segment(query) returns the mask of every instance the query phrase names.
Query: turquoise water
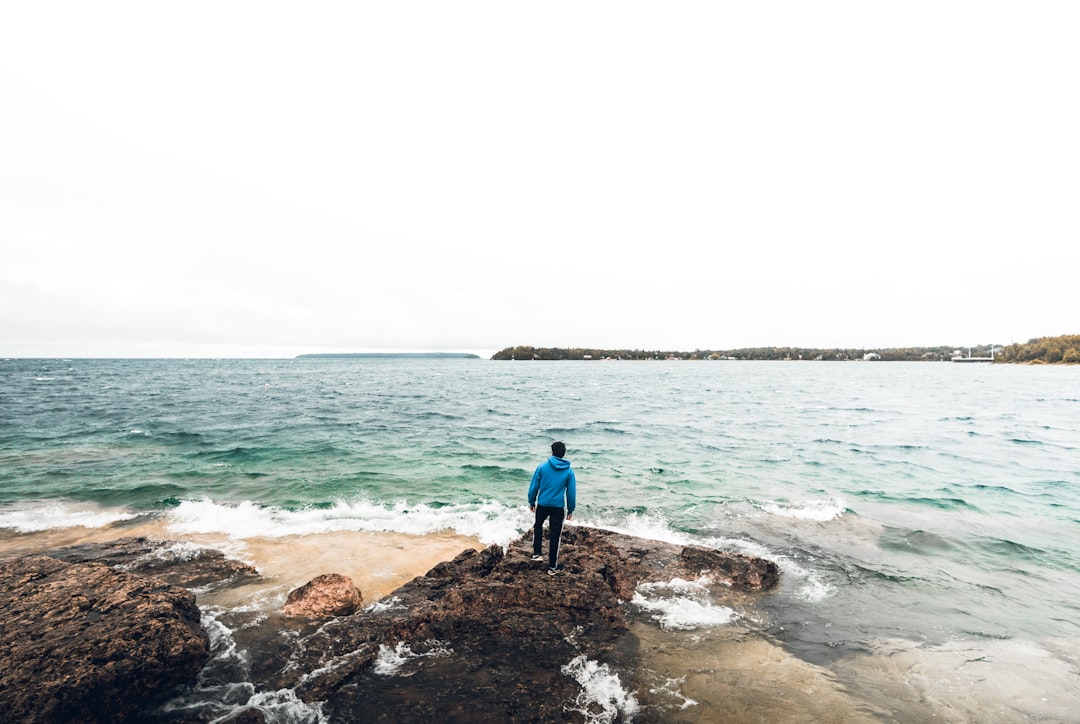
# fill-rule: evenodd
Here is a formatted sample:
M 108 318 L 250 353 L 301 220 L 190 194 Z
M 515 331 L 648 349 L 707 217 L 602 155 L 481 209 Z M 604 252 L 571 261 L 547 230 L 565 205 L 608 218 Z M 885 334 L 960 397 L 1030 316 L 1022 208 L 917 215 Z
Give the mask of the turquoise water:
M 815 662 L 869 649 L 876 640 L 896 638 L 923 643 L 986 639 L 1076 640 L 1080 627 L 1080 369 L 932 363 L 693 362 L 494 362 L 483 360 L 74 360 L 0 361 L 0 533 L 9 536 L 77 525 L 101 526 L 145 516 L 162 516 L 177 531 L 314 535 L 337 530 L 454 531 L 503 544 L 529 526 L 525 497 L 529 476 L 554 439 L 563 439 L 579 478 L 577 523 L 763 555 L 778 561 L 785 576 L 760 625 L 796 654 Z

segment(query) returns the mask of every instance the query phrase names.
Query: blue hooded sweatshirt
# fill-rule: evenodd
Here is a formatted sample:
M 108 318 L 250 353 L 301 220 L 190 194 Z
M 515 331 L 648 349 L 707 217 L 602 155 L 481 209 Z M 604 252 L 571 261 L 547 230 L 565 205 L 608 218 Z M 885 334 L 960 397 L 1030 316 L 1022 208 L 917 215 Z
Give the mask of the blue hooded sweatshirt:
M 576 504 L 576 478 L 569 461 L 552 455 L 543 463 L 538 466 L 533 474 L 528 494 L 529 506 L 538 504 L 547 507 L 563 507 L 565 494 L 566 509 L 570 515 L 574 512 Z

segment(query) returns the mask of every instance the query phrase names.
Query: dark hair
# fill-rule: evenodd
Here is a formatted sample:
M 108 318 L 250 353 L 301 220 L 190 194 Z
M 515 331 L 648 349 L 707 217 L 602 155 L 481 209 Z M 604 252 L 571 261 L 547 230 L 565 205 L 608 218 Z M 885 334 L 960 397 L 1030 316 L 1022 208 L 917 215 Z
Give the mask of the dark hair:
M 551 446 L 552 453 L 557 457 L 562 458 L 566 452 L 566 448 L 564 443 L 556 441 Z

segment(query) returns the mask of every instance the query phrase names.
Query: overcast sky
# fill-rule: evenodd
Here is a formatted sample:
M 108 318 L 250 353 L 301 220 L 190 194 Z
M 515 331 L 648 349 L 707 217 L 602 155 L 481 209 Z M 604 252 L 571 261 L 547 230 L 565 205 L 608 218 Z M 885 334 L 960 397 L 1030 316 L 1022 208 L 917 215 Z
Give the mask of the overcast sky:
M 1080 331 L 1080 2 L 720 2 L 140 2 L 8 2 L 0 10 L 0 356 L 287 356 L 307 352 L 397 350 L 493 351 L 512 345 L 690 350 L 772 345 L 874 347 L 1002 343 Z

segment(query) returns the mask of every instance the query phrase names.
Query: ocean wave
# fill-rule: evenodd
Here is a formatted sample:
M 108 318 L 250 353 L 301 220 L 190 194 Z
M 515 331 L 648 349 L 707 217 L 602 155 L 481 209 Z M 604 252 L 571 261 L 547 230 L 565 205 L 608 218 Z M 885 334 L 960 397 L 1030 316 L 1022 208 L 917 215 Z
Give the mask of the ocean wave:
M 179 505 L 165 513 L 167 529 L 176 534 L 223 534 L 236 539 L 263 537 L 273 538 L 343 531 L 392 532 L 419 535 L 448 531 L 475 538 L 485 545 L 507 545 L 531 524 L 531 515 L 524 506 L 511 507 L 492 501 L 470 504 L 454 504 L 438 507 L 402 502 L 383 504 L 366 501 L 338 501 L 328 507 L 309 507 L 297 510 L 262 505 L 249 501 L 231 504 L 202 499 L 181 501 Z
M 833 574 L 823 569 L 813 554 L 796 550 L 789 550 L 785 553 L 768 556 L 762 556 L 774 561 L 779 567 L 782 573 L 779 591 L 794 600 L 815 606 L 835 596 L 838 592 L 838 586 L 832 582 Z
M 1004 538 L 986 537 L 979 544 L 979 548 L 992 551 L 996 558 L 1000 558 L 1003 562 L 1019 560 L 1040 561 L 1047 551 L 1036 547 L 1025 545 L 1021 543 Z
M 996 485 L 974 484 L 973 488 L 978 491 L 986 493 L 995 494 L 1018 495 L 1022 495 L 1021 493 L 1009 487 L 1002 485 Z
M 759 506 L 761 510 L 775 516 L 820 522 L 827 522 L 842 517 L 847 511 L 847 507 L 844 501 L 840 499 L 832 499 L 824 501 L 816 501 L 799 504 L 783 503 L 776 502 L 763 504 Z
M 133 436 L 135 439 L 144 438 L 157 444 L 181 447 L 197 447 L 203 445 L 206 441 L 206 436 L 201 433 L 182 431 L 162 431 L 164 432 L 144 431 L 139 430 L 141 434 Z
M 0 529 L 9 529 L 21 533 L 31 533 L 49 530 L 78 527 L 93 528 L 102 528 L 115 523 L 135 518 L 139 514 L 124 508 L 106 508 L 96 504 L 71 501 L 49 500 L 51 501 L 25 502 L 0 506 Z
M 366 499 L 342 500 L 294 509 L 251 501 L 225 502 L 208 498 L 190 499 L 172 495 L 159 501 L 159 507 L 152 512 L 63 500 L 28 502 L 0 506 L 0 527 L 26 533 L 77 527 L 101 528 L 148 515 L 160 520 L 166 534 L 180 538 L 203 535 L 223 536 L 240 543 L 248 539 L 315 535 L 345 531 L 398 533 L 418 536 L 448 532 L 477 539 L 481 544 L 506 546 L 532 527 L 534 518 L 525 505 L 508 505 L 491 499 L 468 503 L 444 503 L 374 502 Z M 697 545 L 774 559 L 774 554 L 767 547 L 747 539 L 712 536 L 678 530 L 663 514 L 615 509 L 587 514 L 580 510 L 570 525 L 581 525 L 678 545 Z
M 929 531 L 919 530 L 893 529 L 887 529 L 879 540 L 879 546 L 883 549 L 887 549 L 896 551 L 921 553 L 925 555 L 933 555 L 954 549 L 955 545 L 945 537 Z
M 925 505 L 944 510 L 964 510 L 979 511 L 978 507 L 961 498 L 955 498 L 941 497 L 937 498 L 929 497 L 911 497 L 909 498 L 896 499 L 910 504 Z
M 675 529 L 663 515 L 654 513 L 636 512 L 614 512 L 602 513 L 586 522 L 590 525 L 619 533 L 677 545 L 703 545 L 703 540 L 688 533 Z

